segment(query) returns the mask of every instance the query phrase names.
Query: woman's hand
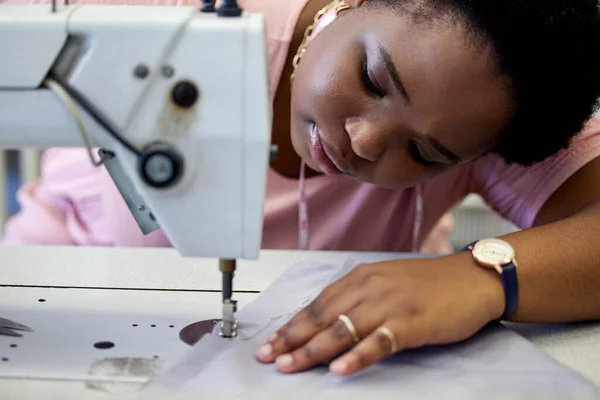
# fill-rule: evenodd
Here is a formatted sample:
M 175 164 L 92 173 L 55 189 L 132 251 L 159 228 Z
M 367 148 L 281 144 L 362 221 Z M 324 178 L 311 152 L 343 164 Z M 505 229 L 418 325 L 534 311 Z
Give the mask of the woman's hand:
M 257 352 L 257 359 L 266 363 L 274 362 L 280 371 L 288 373 L 301 371 L 331 360 L 330 370 L 336 375 L 349 375 L 377 362 L 396 351 L 428 345 L 452 343 L 470 337 L 487 323 L 500 317 L 504 309 L 504 294 L 500 277 L 492 270 L 485 270 L 473 261 L 470 253 L 466 252 L 450 256 L 431 259 L 410 259 L 362 265 L 324 290 L 310 305 L 301 311 L 289 322 L 278 330 Z

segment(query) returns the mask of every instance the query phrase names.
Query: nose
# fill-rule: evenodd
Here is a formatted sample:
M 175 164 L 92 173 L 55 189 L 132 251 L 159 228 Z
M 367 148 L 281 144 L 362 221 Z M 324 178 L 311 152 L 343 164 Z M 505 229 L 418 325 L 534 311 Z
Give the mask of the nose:
M 373 162 L 378 160 L 382 155 L 385 150 L 389 138 L 385 131 L 389 130 L 380 122 L 363 118 L 354 117 L 346 119 L 345 129 L 350 139 L 352 149 L 355 154 L 363 159 Z

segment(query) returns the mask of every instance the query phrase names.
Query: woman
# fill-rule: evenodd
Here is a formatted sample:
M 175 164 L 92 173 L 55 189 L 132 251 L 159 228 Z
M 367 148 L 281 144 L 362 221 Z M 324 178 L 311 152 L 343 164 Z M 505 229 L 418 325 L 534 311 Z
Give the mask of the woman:
M 600 316 L 600 272 L 597 268 L 600 215 L 600 122 L 591 118 L 600 89 L 600 18 L 595 0 L 470 0 L 350 0 L 328 4 L 323 0 L 249 0 L 239 2 L 246 10 L 266 13 L 274 113 L 273 140 L 279 147 L 279 158 L 271 164 L 265 219 L 265 248 L 302 248 L 411 251 L 452 206 L 470 192 L 480 193 L 498 212 L 524 229 L 499 241 L 482 240 L 466 251 L 433 259 L 399 260 L 362 266 L 329 287 L 257 351 L 257 358 L 285 372 L 297 372 L 336 357 L 330 368 L 336 375 L 352 374 L 394 352 L 423 345 L 448 343 L 468 338 L 490 321 L 501 319 L 535 322 L 594 320 Z M 162 244 L 159 232 L 145 239 L 124 226 L 133 224 L 119 197 L 106 194 L 110 184 L 104 171 L 79 168 L 86 155 L 81 150 L 53 150 L 47 155 L 43 180 L 22 192 L 23 210 L 8 227 L 7 242 L 78 242 L 84 244 Z M 297 231 L 297 177 L 305 174 L 304 190 L 310 223 L 309 229 Z M 23 234 L 25 221 L 36 222 L 41 212 L 52 221 L 47 230 Z M 316 20 L 314 29 L 304 32 Z

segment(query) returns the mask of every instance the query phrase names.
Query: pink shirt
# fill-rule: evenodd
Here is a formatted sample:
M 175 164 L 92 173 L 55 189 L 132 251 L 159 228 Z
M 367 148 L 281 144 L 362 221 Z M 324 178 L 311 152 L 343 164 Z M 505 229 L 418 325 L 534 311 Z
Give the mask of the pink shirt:
M 49 149 L 43 153 L 41 179 L 20 189 L 18 196 L 22 210 L 6 224 L 4 244 L 136 246 L 170 246 L 169 242 L 160 230 L 145 236 L 141 233 L 105 168 L 93 168 L 84 149 Z M 457 167 L 421 185 L 423 200 L 422 240 L 442 216 L 469 193 L 478 193 L 501 215 L 523 228 L 530 227 L 543 204 L 560 185 L 587 163 L 600 155 L 600 120 L 592 119 L 582 134 L 569 149 L 534 167 L 508 166 L 497 155 L 488 155 L 468 164 Z M 310 222 L 310 249 L 389 251 L 410 251 L 415 217 L 415 189 L 389 190 L 343 177 L 320 176 L 307 179 L 305 188 Z M 298 181 L 284 177 L 269 169 L 267 195 L 264 212 L 263 249 L 296 249 L 298 242 Z M 237 0 L 245 10 L 260 12 L 266 15 L 270 74 L 270 89 L 273 94 L 279 83 L 296 21 L 307 0 Z M 137 0 L 120 1 L 88 1 L 95 3 L 146 4 L 150 2 Z M 149 3 L 178 5 L 184 2 L 164 0 Z M 0 1 L 4 3 L 21 3 L 19 0 Z M 198 0 L 187 3 L 198 5 Z

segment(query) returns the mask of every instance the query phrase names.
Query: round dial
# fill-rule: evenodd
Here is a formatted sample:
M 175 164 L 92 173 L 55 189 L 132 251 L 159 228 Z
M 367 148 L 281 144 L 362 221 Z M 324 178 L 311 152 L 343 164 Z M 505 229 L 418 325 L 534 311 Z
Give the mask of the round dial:
M 472 252 L 474 257 L 481 263 L 491 267 L 510 263 L 514 257 L 514 249 L 506 242 L 499 239 L 484 239 L 475 244 Z

